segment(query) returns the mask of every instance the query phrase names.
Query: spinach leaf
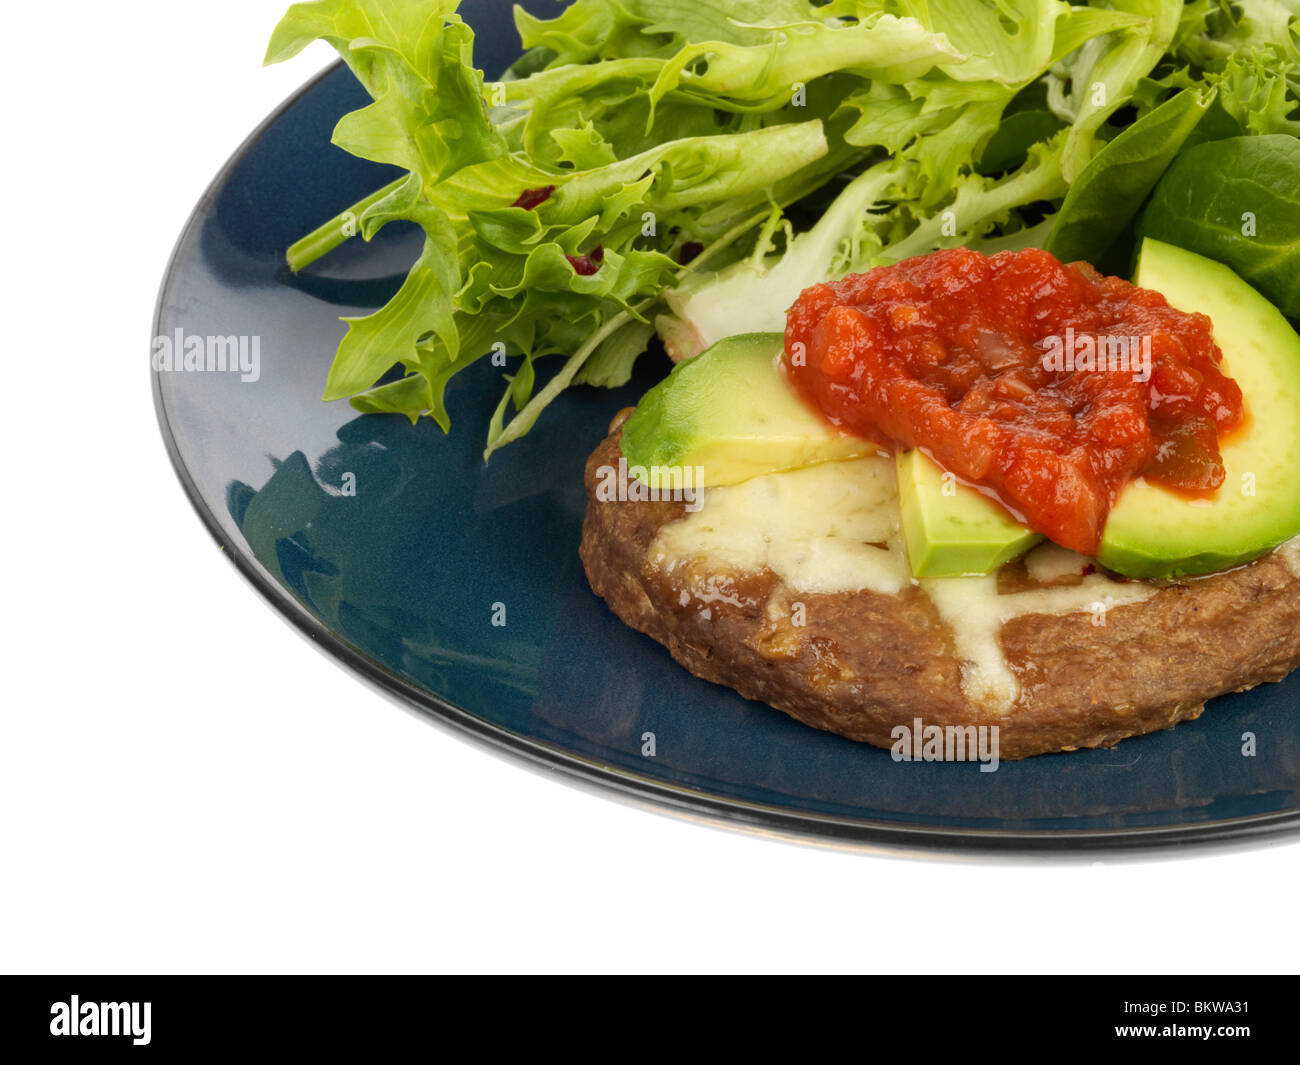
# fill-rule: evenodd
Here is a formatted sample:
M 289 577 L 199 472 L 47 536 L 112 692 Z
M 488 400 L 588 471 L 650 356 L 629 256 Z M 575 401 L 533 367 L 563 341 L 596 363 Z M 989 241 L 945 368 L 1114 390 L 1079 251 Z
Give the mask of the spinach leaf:
M 1069 190 L 1045 248 L 1064 261 L 1084 260 L 1096 264 L 1139 212 L 1143 202 L 1165 172 L 1214 99 L 1214 90 L 1187 89 L 1165 102 L 1123 130 L 1092 159 Z
M 1140 219 L 1138 234 L 1171 243 L 1228 265 L 1291 318 L 1300 317 L 1300 203 L 1300 140 L 1287 134 L 1240 137 L 1200 144 L 1183 151 L 1161 179 Z
M 1035 144 L 1049 140 L 1055 133 L 1067 124 L 1047 110 L 1020 111 L 1004 118 L 985 146 L 975 169 L 977 173 L 986 176 L 996 176 L 1018 168 L 1027 161 L 1029 149 Z
M 1209 141 L 1221 140 L 1245 135 L 1246 131 L 1242 126 L 1223 106 L 1222 93 L 1220 93 L 1185 142 L 1181 150 L 1186 151 L 1195 145 Z

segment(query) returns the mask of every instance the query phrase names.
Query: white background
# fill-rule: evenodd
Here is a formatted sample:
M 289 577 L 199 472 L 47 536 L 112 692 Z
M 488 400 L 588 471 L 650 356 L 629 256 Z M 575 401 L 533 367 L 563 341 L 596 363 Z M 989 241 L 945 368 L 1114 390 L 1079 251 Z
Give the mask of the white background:
M 0 752 L 0 969 L 15 971 L 371 971 L 474 970 L 1295 971 L 1297 842 L 1147 860 L 976 862 L 834 851 L 749 837 L 627 807 L 484 751 L 395 707 L 316 651 L 261 601 L 220 554 L 185 501 L 164 454 L 152 407 L 146 353 L 156 292 L 174 239 L 211 176 L 263 116 L 333 56 L 320 44 L 289 66 L 258 66 L 281 0 L 223 0 L 221 5 L 135 0 L 129 3 L 20 4 L 7 15 L 5 146 L 4 470 L 5 664 Z

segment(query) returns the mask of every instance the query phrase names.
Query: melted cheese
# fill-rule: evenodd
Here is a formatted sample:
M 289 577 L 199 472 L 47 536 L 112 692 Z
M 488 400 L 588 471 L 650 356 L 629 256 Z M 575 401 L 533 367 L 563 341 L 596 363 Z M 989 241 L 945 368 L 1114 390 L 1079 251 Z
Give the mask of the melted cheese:
M 1003 624 L 1025 614 L 1058 615 L 1085 612 L 1090 615 L 1079 623 L 1104 625 L 1111 607 L 1145 600 L 1155 594 L 1155 587 L 1141 582 L 1119 583 L 1099 574 L 1088 575 L 1077 585 L 1036 588 L 1007 594 L 998 594 L 996 573 L 984 576 L 928 579 L 920 582 L 946 624 L 950 627 L 956 655 L 962 660 L 962 689 L 971 700 L 990 712 L 1005 713 L 1016 703 L 1020 693 L 1019 682 L 1007 662 L 1000 640 Z
M 894 595 L 912 582 L 903 547 L 893 460 L 874 456 L 758 477 L 733 485 L 705 489 L 702 508 L 662 528 L 650 548 L 649 562 L 657 568 L 672 568 L 694 558 L 704 559 L 710 568 L 744 572 L 773 571 L 794 591 L 812 594 L 863 591 Z
M 1006 661 L 999 638 L 1004 623 L 1024 614 L 1089 613 L 1103 624 L 1109 607 L 1143 600 L 1155 594 L 1155 587 L 1141 582 L 1120 583 L 1094 573 L 1075 585 L 1037 588 L 999 595 L 996 575 L 912 580 L 904 549 L 893 460 L 873 456 L 755 478 L 735 485 L 705 489 L 700 509 L 660 528 L 647 557 L 653 567 L 669 571 L 695 561 L 714 571 L 753 573 L 769 569 L 796 593 L 827 594 L 867 591 L 891 596 L 919 583 L 951 631 L 954 649 L 962 662 L 962 687 L 968 698 L 992 713 L 1009 711 L 1019 697 L 1019 682 Z M 1073 553 L 1037 549 L 1029 562 L 1031 576 L 1040 582 L 1083 570 L 1082 559 Z
M 1277 550 L 1280 556 L 1295 577 L 1300 580 L 1300 535 L 1281 545 Z
M 1040 583 L 1052 583 L 1064 577 L 1083 575 L 1090 561 L 1084 556 L 1056 544 L 1050 541 L 1046 541 L 1029 552 L 1025 557 L 1026 570 L 1031 580 Z

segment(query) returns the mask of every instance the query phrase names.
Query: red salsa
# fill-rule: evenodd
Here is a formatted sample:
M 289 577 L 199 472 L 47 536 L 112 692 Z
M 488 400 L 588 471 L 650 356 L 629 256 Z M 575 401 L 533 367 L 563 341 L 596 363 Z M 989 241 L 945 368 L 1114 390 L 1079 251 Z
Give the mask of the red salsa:
M 991 492 L 1026 525 L 1066 547 L 1092 556 L 1097 551 L 1107 515 L 1126 483 L 1140 475 L 1194 496 L 1214 493 L 1225 479 L 1218 441 L 1244 419 L 1241 390 L 1219 367 L 1221 357 L 1207 316 L 1172 309 L 1162 295 L 1098 273 L 1085 263 L 1063 264 L 1047 252 L 1032 249 L 986 256 L 965 248 L 936 252 L 804 290 L 788 313 L 785 337 L 786 362 L 796 387 L 833 422 L 888 447 L 919 447 L 957 477 Z

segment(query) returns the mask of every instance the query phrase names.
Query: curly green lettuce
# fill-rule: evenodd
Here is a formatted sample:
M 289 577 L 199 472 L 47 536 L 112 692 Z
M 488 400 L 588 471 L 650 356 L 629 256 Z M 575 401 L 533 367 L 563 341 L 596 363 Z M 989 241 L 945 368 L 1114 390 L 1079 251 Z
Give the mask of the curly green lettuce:
M 1118 188 L 1131 214 L 1183 141 L 1214 125 L 1223 134 L 1296 132 L 1296 0 L 1098 0 L 1085 6 L 1047 0 L 577 0 L 549 21 L 515 10 L 524 56 L 496 82 L 474 67 L 472 32 L 458 14 L 458 0 L 314 0 L 291 7 L 273 34 L 266 61 L 287 59 L 318 38 L 335 47 L 373 99 L 339 121 L 333 142 L 363 158 L 401 167 L 406 176 L 350 208 L 366 240 L 395 219 L 414 222 L 424 231 L 423 250 L 394 299 L 373 314 L 351 319 L 328 376 L 324 398 L 450 425 L 444 392 L 451 377 L 494 351 L 512 362 L 487 437 L 485 455 L 527 433 L 553 398 L 572 384 L 621 385 L 657 330 L 674 358 L 688 357 L 728 334 L 781 327 L 785 310 L 804 286 L 958 243 L 990 249 L 1046 244 L 1057 229 L 1088 235 L 1087 212 Z M 290 266 L 304 269 L 352 232 L 335 218 L 288 250 Z M 1165 132 L 1165 143 L 1145 151 L 1142 131 L 1118 136 L 1136 119 Z M 1201 116 L 1168 102 L 1192 87 Z M 1111 181 L 1137 159 L 1142 175 Z M 1088 187 L 1071 201 L 1071 186 L 1083 178 Z
M 425 247 L 397 295 L 375 314 L 352 319 L 329 374 L 325 399 L 351 398 L 358 409 L 432 415 L 446 430 L 445 388 L 452 376 L 499 345 L 518 360 L 489 433 L 488 452 L 524 434 L 553 396 L 574 380 L 620 384 L 650 335 L 649 308 L 684 273 L 686 261 L 705 262 L 760 225 L 773 209 L 796 201 L 860 158 L 862 150 L 827 130 L 842 94 L 814 84 L 850 70 L 852 79 L 912 77 L 958 54 L 947 40 L 911 19 L 882 14 L 827 22 L 814 4 L 783 0 L 780 24 L 738 26 L 728 4 L 713 4 L 715 34 L 701 42 L 700 5 L 662 4 L 647 36 L 644 21 L 619 5 L 579 2 L 549 24 L 519 14 L 519 29 L 535 70 L 490 84 L 473 65 L 473 34 L 457 13 L 457 0 L 317 0 L 292 6 L 273 34 L 266 61 L 283 61 L 317 38 L 335 47 L 373 98 L 373 103 L 339 121 L 333 142 L 360 157 L 406 169 L 408 177 L 360 204 L 360 232 L 367 240 L 394 219 L 416 222 L 425 232 Z M 565 361 L 540 390 L 535 363 L 553 354 Z M 295 268 L 337 240 L 327 235 L 300 249 Z M 624 19 L 623 48 L 609 54 L 613 23 Z M 406 372 L 376 385 L 397 364 Z M 759 14 L 752 5 L 734 5 L 734 12 Z

